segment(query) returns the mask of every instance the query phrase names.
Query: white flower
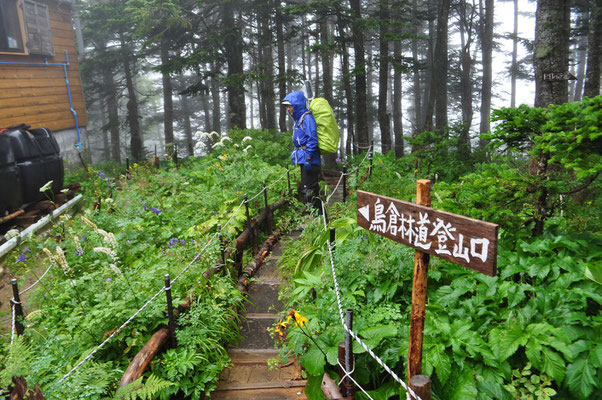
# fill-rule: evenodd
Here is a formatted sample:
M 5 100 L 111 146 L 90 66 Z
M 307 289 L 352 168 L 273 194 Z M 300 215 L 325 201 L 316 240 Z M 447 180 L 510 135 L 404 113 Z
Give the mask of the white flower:
M 218 142 L 213 145 L 212 144 L 212 149 L 214 149 L 222 146 L 224 145 L 221 141 L 219 142 Z
M 211 134 L 207 132 L 202 132 L 200 135 L 201 140 L 202 139 L 209 138 L 211 137 Z
M 65 188 L 66 189 L 62 189 L 60 192 L 64 194 L 67 194 L 69 191 L 69 189 Z
M 209 134 L 213 136 L 219 137 L 219 133 L 215 132 L 217 131 L 213 131 Z
M 202 148 L 204 146 L 203 142 L 199 142 L 201 141 L 197 142 L 195 145 L 195 148 L 198 149 Z
M 110 266 L 111 270 L 112 270 L 118 275 L 122 275 L 122 273 L 118 267 L 114 264 L 110 264 Z
M 243 152 L 247 152 L 248 149 L 253 148 L 251 147 L 253 146 L 249 145 L 244 149 L 243 148 Z
M 243 143 L 248 140 L 252 140 L 252 138 L 253 137 L 247 136 L 243 138 L 241 143 Z
M 93 250 L 96 252 L 103 253 L 110 256 L 113 260 L 117 260 L 117 256 L 115 252 L 111 249 L 106 247 L 95 247 Z
M 231 141 L 231 138 L 227 136 L 225 136 L 220 140 L 222 142 L 227 141 L 225 140 Z
M 64 270 L 65 274 L 69 274 L 70 270 L 69 266 L 65 258 L 64 253 L 60 246 L 57 246 L 56 250 L 57 256 L 56 255 L 56 260 L 63 270 Z
M 237 144 L 234 144 L 235 149 L 236 148 L 237 148 L 241 147 Z
M 41 191 L 42 193 L 51 189 L 53 182 L 53 180 L 50 180 L 43 186 L 39 189 L 40 193 Z

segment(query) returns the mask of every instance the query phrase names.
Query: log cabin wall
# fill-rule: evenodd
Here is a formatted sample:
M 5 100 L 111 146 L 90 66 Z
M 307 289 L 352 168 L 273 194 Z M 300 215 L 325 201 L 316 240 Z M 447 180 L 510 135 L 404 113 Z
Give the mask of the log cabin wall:
M 34 128 L 44 127 L 56 131 L 75 128 L 75 120 L 70 108 L 67 86 L 63 67 L 54 65 L 11 65 L 1 64 L 3 62 L 35 63 L 49 63 L 66 64 L 65 50 L 67 51 L 69 64 L 67 71 L 72 102 L 77 114 L 78 125 L 82 127 L 88 124 L 77 55 L 70 2 L 50 0 L 36 0 L 35 3 L 47 6 L 54 56 L 49 55 L 0 53 L 0 129 L 23 122 Z M 24 36 L 28 35 L 23 27 Z

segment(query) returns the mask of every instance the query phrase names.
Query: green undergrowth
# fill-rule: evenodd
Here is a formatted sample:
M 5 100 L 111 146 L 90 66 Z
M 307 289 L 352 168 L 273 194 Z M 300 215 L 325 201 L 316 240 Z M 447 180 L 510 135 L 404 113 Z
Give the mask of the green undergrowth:
M 250 197 L 261 191 L 263 182 L 270 185 L 286 173 L 288 147 L 283 136 L 278 139 L 272 131 L 231 131 L 225 141 L 205 157 L 182 160 L 176 165 L 168 160 L 157 170 L 150 161 L 131 165 L 127 180 L 123 166 L 107 164 L 79 171 L 67 177 L 67 182 L 80 182 L 84 199 L 80 214 L 59 217 L 45 235 L 23 241 L 5 260 L 6 266 L 23 277 L 51 266 L 48 275 L 27 296 L 24 336 L 10 347 L 10 334 L 3 335 L 0 347 L 0 388 L 7 388 L 13 376 L 23 376 L 31 388 L 37 384 L 48 399 L 93 399 L 149 397 L 167 399 L 173 396 L 196 398 L 213 390 L 221 371 L 229 362 L 225 347 L 239 340 L 236 311 L 244 302 L 236 288 L 237 277 L 228 272 L 223 276 L 215 275 L 208 281 L 202 277 L 202 272 L 214 266 L 220 253 L 217 239 L 207 246 L 220 224 L 224 228 L 222 238 L 227 244 L 241 232 L 246 221 L 245 207 L 239 207 L 246 193 Z M 137 391 L 140 381 L 115 395 L 119 381 L 130 361 L 156 330 L 167 323 L 165 294 L 161 293 L 123 329 L 118 329 L 164 286 L 164 274 L 171 276 L 173 303 L 178 306 L 188 296 L 191 300 L 191 309 L 178 320 L 177 347 L 166 350 L 153 360 L 142 380 L 143 389 Z M 268 203 L 274 203 L 289 191 L 286 176 L 268 190 Z M 295 223 L 296 213 L 289 207 L 278 211 L 275 220 L 284 229 Z M 72 375 L 58 382 L 110 335 L 111 339 Z M 251 216 L 256 216 L 265 205 L 262 195 L 249 203 Z M 298 172 L 291 171 L 291 181 L 297 182 Z
M 531 237 L 528 182 L 514 160 L 500 159 L 490 164 L 480 164 L 474 171 L 455 180 L 436 182 L 431 190 L 433 207 L 500 224 L 497 276 L 490 277 L 434 257 L 430 258 L 423 354 L 423 373 L 432 379 L 433 398 L 440 399 L 602 399 L 602 281 L 599 274 L 602 263 L 602 238 L 600 234 L 599 182 L 577 197 L 565 196 L 561 207 L 547 220 L 545 234 Z M 353 329 L 366 344 L 405 381 L 408 344 L 414 250 L 365 230 L 356 224 L 356 198 L 352 195 L 346 205 L 338 204 L 329 210 L 330 227 L 336 227 L 336 247 L 334 261 L 343 310 L 354 309 Z M 314 219 L 298 240 L 289 242 L 283 257 L 283 274 L 290 284 L 280 293 L 287 311 L 294 310 L 309 321 L 286 324 L 286 314 L 279 326 L 281 357 L 299 356 L 308 378 L 307 393 L 311 399 L 323 399 L 320 387 L 323 372 L 337 375 L 337 344 L 344 340 L 328 253 L 325 246 L 328 235 L 320 219 Z M 376 154 L 372 176 L 359 189 L 415 202 L 414 166 L 407 160 Z M 374 399 L 404 398 L 405 392 L 358 344 L 354 343 L 355 368 L 354 377 Z M 368 398 L 357 390 L 356 399 Z

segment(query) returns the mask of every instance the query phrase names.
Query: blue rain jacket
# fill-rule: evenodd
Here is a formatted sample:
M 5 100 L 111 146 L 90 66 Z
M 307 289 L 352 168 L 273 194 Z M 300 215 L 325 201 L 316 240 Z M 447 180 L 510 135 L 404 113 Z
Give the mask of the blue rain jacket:
M 293 142 L 294 148 L 292 152 L 292 161 L 293 165 L 299 165 L 304 164 L 308 161 L 313 165 L 321 165 L 321 159 L 318 146 L 317 127 L 313 114 L 309 113 L 303 117 L 301 127 L 299 124 L 301 117 L 308 112 L 305 95 L 298 90 L 287 95 L 283 100 L 290 102 L 293 107 L 293 118 L 295 122 L 293 130 Z

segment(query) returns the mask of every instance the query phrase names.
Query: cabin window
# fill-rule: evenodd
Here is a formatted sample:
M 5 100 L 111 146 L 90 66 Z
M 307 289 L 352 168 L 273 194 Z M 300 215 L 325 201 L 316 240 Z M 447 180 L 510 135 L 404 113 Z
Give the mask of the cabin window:
M 54 55 L 54 51 L 51 31 L 48 10 L 48 6 L 28 0 L 24 0 L 22 4 L 23 10 L 23 19 L 25 23 L 25 27 L 27 34 L 27 48 L 30 54 Z
M 12 53 L 50 55 L 54 55 L 54 49 L 50 24 L 48 6 L 43 4 L 28 0 L 0 0 L 0 53 Z
M 17 4 L 19 0 L 0 0 L 0 52 L 23 53 L 25 52 L 24 44 L 22 34 L 22 28 L 20 15 Z

